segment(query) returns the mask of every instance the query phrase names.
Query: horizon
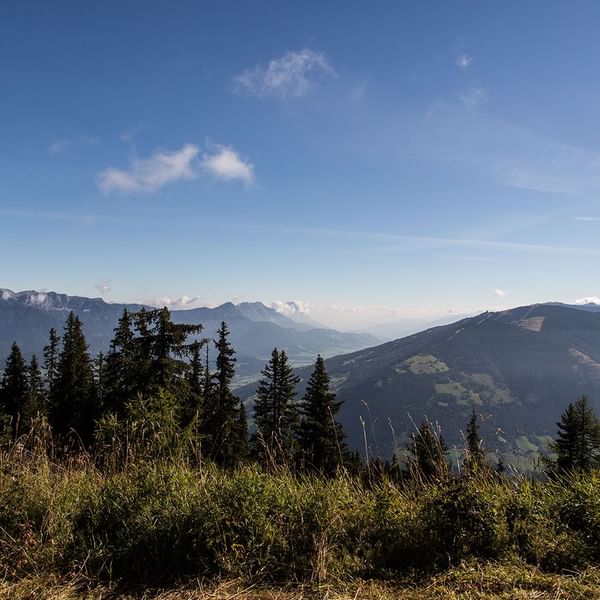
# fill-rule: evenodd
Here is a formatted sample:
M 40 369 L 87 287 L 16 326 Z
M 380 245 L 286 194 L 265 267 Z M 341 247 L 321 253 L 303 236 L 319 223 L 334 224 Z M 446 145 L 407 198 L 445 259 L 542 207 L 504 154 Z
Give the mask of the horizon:
M 543 3 L 488 5 L 474 2 L 402 4 L 389 2 L 368 9 L 359 2 L 304 5 L 224 2 L 215 7 L 183 2 L 175 12 L 167 2 L 89 5 L 62 2 L 52 6 L 39 2 L 3 6 L 0 20 L 2 81 L 0 233 L 11 258 L 3 264 L 2 277 L 10 289 L 58 289 L 115 302 L 158 304 L 178 308 L 257 300 L 285 311 L 298 310 L 331 327 L 346 331 L 397 320 L 423 320 L 538 303 L 541 297 L 567 303 L 598 297 L 600 204 L 600 149 L 596 114 L 600 85 L 593 77 L 600 6 L 588 0 L 573 7 Z
M 429 327 L 454 323 L 453 319 L 460 320 L 473 317 L 489 312 L 499 312 L 516 309 L 525 306 L 531 306 L 559 304 L 569 307 L 584 306 L 600 306 L 600 297 L 587 297 L 568 302 L 553 300 L 539 301 L 524 305 L 520 304 L 504 307 L 477 308 L 463 313 L 449 311 L 441 314 L 414 316 L 399 316 L 394 320 L 390 320 L 388 313 L 378 319 L 372 317 L 349 326 L 344 327 L 343 322 L 322 321 L 316 317 L 314 312 L 310 306 L 302 306 L 300 311 L 294 302 L 266 302 L 262 300 L 244 300 L 234 299 L 212 304 L 196 304 L 192 302 L 188 302 L 181 305 L 171 305 L 159 302 L 130 302 L 107 298 L 101 295 L 72 294 L 64 291 L 31 288 L 20 290 L 16 290 L 5 287 L 0 287 L 0 292 L 10 292 L 14 294 L 35 293 L 41 295 L 50 294 L 65 295 L 69 297 L 79 297 L 103 301 L 109 304 L 121 305 L 126 304 L 140 304 L 157 308 L 165 307 L 170 310 L 189 311 L 200 308 L 214 309 L 229 304 L 258 303 L 294 321 L 310 324 L 317 328 L 322 327 L 338 330 L 342 332 L 367 332 L 371 329 L 381 328 L 387 325 L 394 326 L 402 326 L 415 333 Z M 0 300 L 7 300 L 4 296 L 0 294 Z

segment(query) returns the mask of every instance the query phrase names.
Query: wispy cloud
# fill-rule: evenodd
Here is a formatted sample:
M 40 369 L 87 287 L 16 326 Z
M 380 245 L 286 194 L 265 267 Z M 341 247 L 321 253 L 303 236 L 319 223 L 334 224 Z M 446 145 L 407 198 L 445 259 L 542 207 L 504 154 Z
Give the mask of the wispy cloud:
M 524 242 L 460 237 L 425 236 L 402 234 L 394 234 L 364 231 L 357 231 L 327 228 L 313 228 L 281 226 L 276 228 L 280 232 L 300 232 L 315 235 L 324 236 L 328 238 L 337 237 L 360 241 L 369 245 L 371 249 L 380 254 L 394 254 L 404 252 L 438 250 L 442 248 L 466 248 L 518 252 L 541 253 L 600 255 L 600 250 L 572 246 L 537 244 Z
M 580 298 L 574 301 L 576 305 L 580 305 L 595 304 L 600 305 L 600 297 L 596 296 L 589 296 L 587 297 Z
M 90 136 L 82 136 L 74 138 L 67 138 L 57 139 L 48 145 L 48 151 L 51 156 L 56 156 L 74 149 L 80 146 L 87 145 L 98 144 L 99 142 L 98 138 Z
M 429 109 L 422 119 L 414 117 L 411 123 L 402 125 L 408 133 L 412 154 L 431 160 L 449 161 L 458 166 L 462 165 L 470 172 L 489 177 L 504 185 L 535 191 L 595 197 L 600 193 L 600 154 L 593 151 L 562 143 L 527 128 L 493 116 L 486 110 L 472 110 L 468 103 L 439 103 Z
M 600 218 L 591 216 L 576 216 L 572 217 L 572 220 L 580 222 L 596 222 L 600 221 Z
M 470 107 L 475 107 L 479 106 L 483 104 L 488 101 L 488 96 L 486 92 L 483 88 L 474 86 L 469 88 L 464 92 L 459 95 L 459 99 L 460 99 L 462 103 Z
M 98 177 L 99 188 L 106 193 L 113 191 L 128 192 L 154 192 L 169 183 L 180 180 L 192 179 L 198 175 L 192 165 L 194 158 L 199 154 L 199 148 L 191 144 L 185 144 L 180 150 L 169 152 L 157 152 L 148 159 L 134 159 L 129 170 L 124 170 L 109 168 L 101 172 Z
M 243 160 L 237 152 L 230 147 L 219 145 L 213 145 L 210 152 L 204 154 L 201 161 L 201 167 L 209 173 L 219 179 L 226 180 L 239 180 L 247 184 L 253 183 L 254 175 L 254 168 L 252 164 Z
M 358 83 L 351 88 L 350 95 L 352 101 L 357 104 L 361 104 L 365 101 L 367 94 L 367 88 L 366 84 L 362 83 Z
M 98 176 L 98 185 L 103 192 L 108 193 L 115 191 L 125 193 L 154 192 L 171 183 L 194 179 L 207 172 L 221 180 L 240 180 L 246 183 L 252 183 L 254 176 L 253 165 L 243 160 L 237 152 L 229 146 L 210 144 L 207 151 L 200 157 L 200 148 L 196 145 L 187 143 L 180 150 L 155 152 L 149 159 L 133 158 L 129 169 L 106 168 Z
M 334 70 L 324 54 L 307 48 L 301 50 L 289 52 L 278 58 L 272 59 L 267 65 L 258 65 L 241 73 L 234 77 L 234 90 L 238 93 L 261 97 L 275 96 L 283 99 L 287 97 L 300 97 L 306 95 L 318 80 L 335 74 Z
M 504 298 L 508 296 L 508 292 L 506 290 L 499 288 L 494 288 L 492 291 L 492 295 L 497 298 Z
M 455 59 L 455 60 L 454 64 L 459 67 L 463 69 L 465 69 L 471 65 L 473 58 L 465 53 L 460 53 Z
M 101 295 L 102 296 L 103 296 L 111 292 L 112 289 L 110 285 L 110 280 L 101 280 L 101 281 L 94 285 L 94 288 L 98 290 Z
M 83 225 L 93 225 L 99 221 L 106 219 L 92 215 L 81 215 L 69 213 L 33 210 L 25 210 L 0 207 L 0 215 L 8 218 L 25 219 L 48 221 L 55 221 L 74 222 Z

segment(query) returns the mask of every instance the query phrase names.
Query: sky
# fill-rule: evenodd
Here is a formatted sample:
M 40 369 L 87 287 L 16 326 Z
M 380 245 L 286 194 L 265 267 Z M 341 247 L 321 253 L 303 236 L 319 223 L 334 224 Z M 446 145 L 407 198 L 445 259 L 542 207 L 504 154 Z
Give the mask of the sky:
M 345 329 L 401 319 L 429 318 L 548 301 L 571 302 L 600 295 L 600 78 L 598 74 L 600 2 L 393 1 L 376 3 L 266 0 L 237 2 L 69 1 L 6 1 L 0 4 L 0 238 L 5 249 L 0 264 L 0 288 L 44 290 L 177 307 L 212 305 L 227 301 L 262 301 L 288 313 L 307 312 L 318 321 Z

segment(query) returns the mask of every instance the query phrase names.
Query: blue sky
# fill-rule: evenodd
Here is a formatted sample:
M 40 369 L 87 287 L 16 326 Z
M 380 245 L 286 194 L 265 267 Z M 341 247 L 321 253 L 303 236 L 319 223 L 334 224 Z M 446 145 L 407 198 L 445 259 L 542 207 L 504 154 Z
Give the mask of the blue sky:
M 571 301 L 600 295 L 600 79 L 597 74 L 599 4 L 595 2 L 328 2 L 6 2 L 0 8 L 0 233 L 5 249 L 0 285 L 13 289 L 50 289 L 73 294 L 102 295 L 109 301 L 141 301 L 191 306 L 231 300 L 296 301 L 317 319 L 344 328 L 369 322 L 467 312 L 549 300 Z

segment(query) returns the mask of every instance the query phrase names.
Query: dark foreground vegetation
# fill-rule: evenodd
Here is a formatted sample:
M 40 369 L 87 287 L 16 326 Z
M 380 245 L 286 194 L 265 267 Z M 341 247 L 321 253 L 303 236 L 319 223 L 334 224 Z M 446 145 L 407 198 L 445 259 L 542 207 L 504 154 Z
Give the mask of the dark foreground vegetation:
M 584 397 L 563 412 L 544 479 L 508 474 L 502 462 L 491 464 L 480 439 L 476 413 L 466 427 L 465 448 L 459 465 L 448 465 L 444 442 L 435 426 L 424 421 L 408 443 L 405 462 L 362 461 L 345 447 L 343 431 L 334 418 L 339 408 L 321 360 L 317 360 L 304 397 L 295 401 L 296 379 L 283 352 L 274 351 L 261 380 L 253 409 L 254 427 L 249 435 L 244 408 L 230 388 L 235 360 L 224 323 L 215 344 L 214 369 L 199 351 L 208 349 L 208 341 L 185 342 L 198 328 L 171 324 L 167 310 L 123 315 L 110 354 L 92 362 L 77 317 L 69 316 L 61 346 L 53 331 L 41 370 L 35 360 L 27 368 L 15 345 L 5 369 L 0 394 L 3 423 L 0 463 L 0 595 L 17 598 L 131 595 L 181 588 L 164 598 L 202 597 L 198 593 L 253 598 L 255 587 L 279 589 L 282 599 L 338 593 L 366 597 L 421 597 L 462 597 L 518 597 L 517 588 L 537 594 L 523 597 L 595 597 L 600 559 L 600 424 Z
M 115 472 L 98 467 L 93 459 L 83 454 L 54 464 L 39 436 L 21 442 L 0 456 L 0 559 L 5 583 L 55 577 L 59 582 L 75 579 L 82 585 L 112 585 L 127 590 L 170 587 L 192 581 L 214 582 L 233 580 L 255 585 L 346 583 L 364 579 L 391 581 L 435 576 L 459 567 L 465 561 L 526 567 L 548 574 L 577 574 L 596 566 L 600 560 L 600 474 L 593 472 L 540 481 L 499 477 L 489 471 L 424 481 L 393 482 L 383 476 L 362 480 L 341 473 L 331 480 L 311 475 L 294 476 L 284 470 L 267 473 L 253 465 L 228 471 L 207 465 L 197 467 L 175 459 L 148 462 L 141 460 Z

